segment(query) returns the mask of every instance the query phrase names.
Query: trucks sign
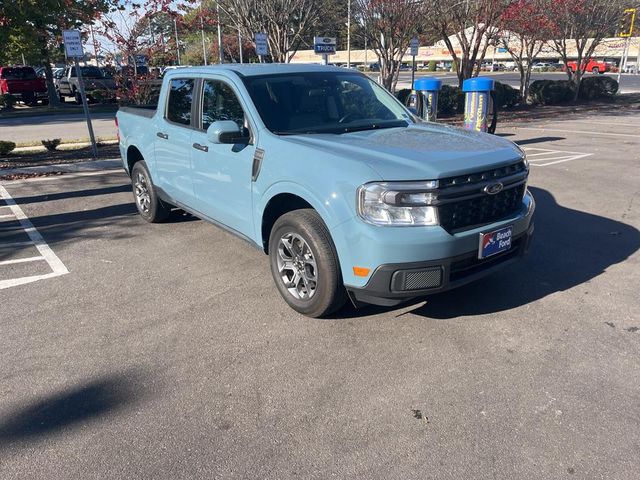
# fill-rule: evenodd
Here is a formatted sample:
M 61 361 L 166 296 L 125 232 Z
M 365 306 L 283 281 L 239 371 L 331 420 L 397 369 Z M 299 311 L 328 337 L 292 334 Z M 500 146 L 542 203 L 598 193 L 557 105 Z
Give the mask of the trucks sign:
M 336 50 L 336 37 L 314 37 L 314 52 L 317 54 L 335 54 Z

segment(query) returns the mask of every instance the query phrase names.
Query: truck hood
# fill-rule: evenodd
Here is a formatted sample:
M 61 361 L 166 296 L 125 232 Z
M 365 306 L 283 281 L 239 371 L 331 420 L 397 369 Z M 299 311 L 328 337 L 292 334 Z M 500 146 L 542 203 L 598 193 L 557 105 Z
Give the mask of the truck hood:
M 453 127 L 429 123 L 423 123 L 404 127 L 339 134 L 311 134 L 280 137 L 284 140 L 307 146 L 315 150 L 321 150 L 333 156 L 338 156 L 365 162 L 384 180 L 420 180 L 444 178 L 489 169 L 510 163 L 522 157 L 521 151 L 514 143 L 493 135 L 468 131 Z

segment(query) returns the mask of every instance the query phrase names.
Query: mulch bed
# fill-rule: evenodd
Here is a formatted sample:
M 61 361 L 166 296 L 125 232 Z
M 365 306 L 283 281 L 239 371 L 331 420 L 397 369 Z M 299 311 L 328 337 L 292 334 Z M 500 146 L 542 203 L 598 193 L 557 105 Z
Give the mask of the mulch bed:
M 53 152 L 44 151 L 32 152 L 12 152 L 8 157 L 0 157 L 0 170 L 18 168 L 48 165 L 59 164 L 76 163 L 89 160 L 93 160 L 91 147 L 87 146 L 79 149 L 69 150 L 57 150 Z M 105 145 L 98 146 L 98 159 L 103 159 L 118 158 L 120 155 L 119 148 L 117 144 Z
M 58 171 L 52 172 L 25 173 L 4 175 L 0 174 L 0 181 L 4 181 L 19 180 L 31 178 L 42 177 L 58 176 L 64 174 L 64 172 Z

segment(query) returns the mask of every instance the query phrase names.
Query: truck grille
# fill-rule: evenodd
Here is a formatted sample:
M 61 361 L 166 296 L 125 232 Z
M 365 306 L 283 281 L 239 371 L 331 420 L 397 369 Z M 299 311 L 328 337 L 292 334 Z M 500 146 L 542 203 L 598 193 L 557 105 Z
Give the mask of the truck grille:
M 521 162 L 488 171 L 440 180 L 439 202 L 438 211 L 440 223 L 444 229 L 451 233 L 495 222 L 518 211 L 525 193 L 528 170 L 525 164 Z M 484 192 L 484 187 L 499 182 L 503 184 L 503 190 L 496 194 L 490 195 Z

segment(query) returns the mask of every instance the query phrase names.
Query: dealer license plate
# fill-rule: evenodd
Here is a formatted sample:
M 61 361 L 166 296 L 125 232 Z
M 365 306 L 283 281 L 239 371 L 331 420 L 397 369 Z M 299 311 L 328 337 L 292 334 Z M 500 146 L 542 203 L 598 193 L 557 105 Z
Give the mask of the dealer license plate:
M 510 249 L 512 245 L 512 225 L 504 228 L 490 232 L 480 234 L 480 238 L 478 258 L 481 259 L 489 257 L 501 253 Z

